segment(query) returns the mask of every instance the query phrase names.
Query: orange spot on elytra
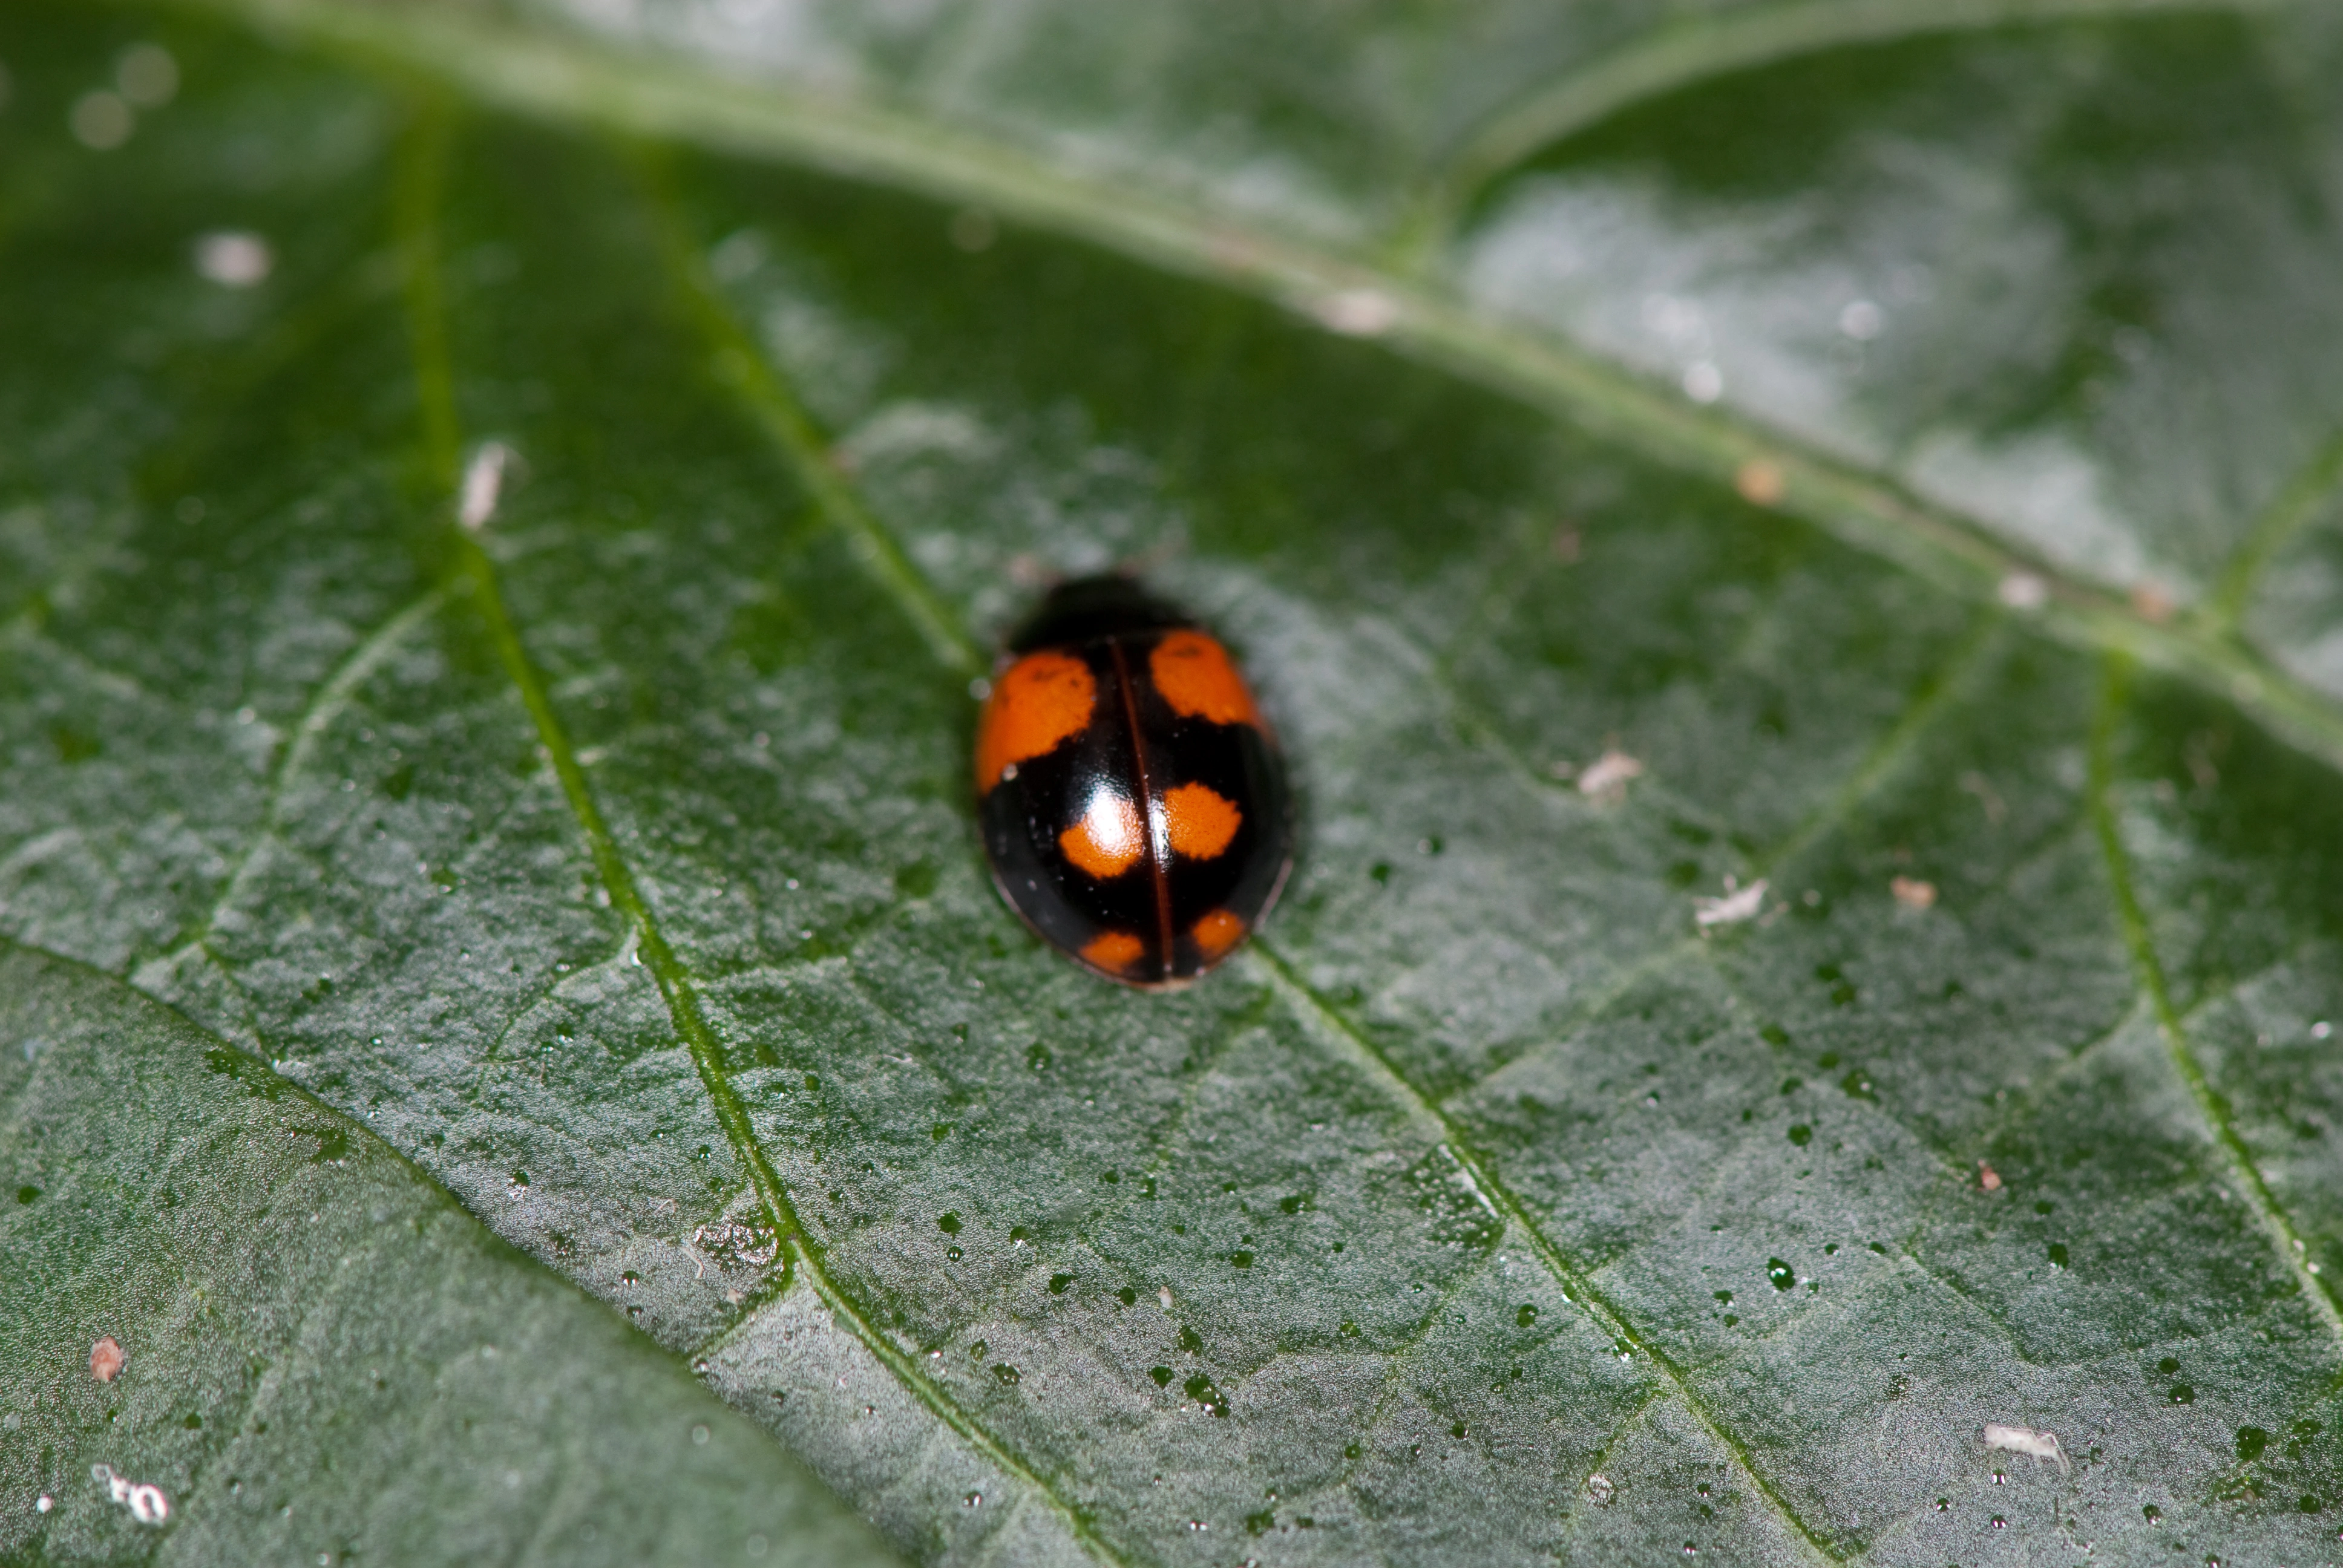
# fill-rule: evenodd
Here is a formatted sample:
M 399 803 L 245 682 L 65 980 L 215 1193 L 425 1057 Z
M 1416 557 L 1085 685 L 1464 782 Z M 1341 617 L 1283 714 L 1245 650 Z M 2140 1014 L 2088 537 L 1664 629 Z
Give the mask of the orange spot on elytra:
M 1181 629 L 1165 636 L 1150 655 L 1150 670 L 1154 685 L 1176 714 L 1220 724 L 1247 724 L 1259 727 L 1260 718 L 1249 690 L 1225 650 L 1214 638 L 1192 629 Z
M 1204 915 L 1192 928 L 1191 934 L 1207 961 L 1216 960 L 1234 947 L 1247 933 L 1246 922 L 1225 910 L 1216 909 Z
M 1081 958 L 1097 967 L 1118 972 L 1125 970 L 1144 952 L 1143 942 L 1135 935 L 1126 931 L 1108 930 L 1092 939 L 1079 950 Z
M 1201 783 L 1190 783 L 1172 789 L 1163 799 L 1170 845 L 1175 852 L 1199 859 L 1211 859 L 1225 850 L 1242 822 L 1242 813 L 1236 805 Z
M 1144 848 L 1144 829 L 1134 805 L 1126 798 L 1102 789 L 1094 794 L 1083 817 L 1060 835 L 1060 845 L 1070 862 L 1101 880 L 1118 876 L 1138 859 Z
M 990 792 L 1008 766 L 1044 755 L 1088 725 L 1096 702 L 1096 682 L 1089 668 L 1081 659 L 1063 653 L 1044 651 L 1028 655 L 1012 666 L 997 680 L 980 718 L 976 751 L 977 786 L 980 794 Z

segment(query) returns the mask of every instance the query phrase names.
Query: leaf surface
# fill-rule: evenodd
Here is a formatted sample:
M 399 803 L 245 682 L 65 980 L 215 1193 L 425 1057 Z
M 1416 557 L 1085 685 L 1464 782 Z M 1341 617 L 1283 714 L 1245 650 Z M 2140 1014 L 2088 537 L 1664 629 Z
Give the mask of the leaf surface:
M 0 1319 L 7 1405 L 0 1456 L 12 1493 L 0 1523 L 0 1548 L 12 1561 L 214 1563 L 344 1560 L 617 1563 L 763 1558 L 876 1564 L 896 1561 L 827 1490 L 639 1335 L 490 1235 L 367 1131 L 117 981 L 63 960 L 0 950 L 0 1147 L 13 1191 L 0 1215 Z
M 2337 479 L 2335 27 L 2312 7 L 1954 5 L 1921 34 L 1874 4 L 1728 5 L 1659 25 L 1608 6 L 1295 15 L 1234 26 L 1164 7 L 468 6 L 252 0 L 215 21 L 29 9 L 0 38 L 24 131 L 9 160 L 0 503 L 14 578 L 0 712 L 0 911 L 10 937 L 114 972 L 375 1129 L 490 1225 L 639 1323 L 926 1562 L 1516 1562 L 1526 1556 L 1927 1562 L 2302 1560 L 2331 1548 L 2338 1515 L 2338 936 Z M 1304 853 L 1264 940 L 1188 993 L 1121 994 L 1041 950 L 989 889 L 964 793 L 972 679 L 1041 580 L 1136 560 L 1243 653 L 1298 773 Z M 75 141 L 84 98 L 151 35 L 184 83 L 112 151 Z M 275 266 L 241 288 L 189 266 L 198 235 L 260 234 Z

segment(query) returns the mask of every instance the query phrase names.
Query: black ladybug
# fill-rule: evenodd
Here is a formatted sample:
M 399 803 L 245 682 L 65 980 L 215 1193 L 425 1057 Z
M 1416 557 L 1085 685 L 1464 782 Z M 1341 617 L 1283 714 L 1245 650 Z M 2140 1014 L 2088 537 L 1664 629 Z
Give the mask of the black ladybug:
M 1058 587 L 1005 650 L 976 729 L 975 774 L 985 846 L 996 881 L 1009 902 L 1041 937 L 1099 974 L 1137 987 L 1183 985 L 1233 951 L 1267 914 L 1291 864 L 1290 797 L 1275 742 L 1235 664 L 1218 639 L 1126 578 L 1096 576 Z

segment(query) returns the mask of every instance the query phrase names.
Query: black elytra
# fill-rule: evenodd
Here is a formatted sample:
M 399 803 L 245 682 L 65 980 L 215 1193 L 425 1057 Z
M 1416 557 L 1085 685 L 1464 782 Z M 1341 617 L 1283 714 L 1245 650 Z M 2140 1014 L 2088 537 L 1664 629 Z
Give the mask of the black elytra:
M 985 849 L 997 884 L 1009 903 L 1041 938 L 1094 972 L 1131 986 L 1162 989 L 1190 982 L 1235 950 L 1269 912 L 1292 861 L 1291 798 L 1276 743 L 1232 658 L 1211 633 L 1124 576 L 1071 580 L 1053 590 L 1003 652 L 976 730 L 976 784 Z

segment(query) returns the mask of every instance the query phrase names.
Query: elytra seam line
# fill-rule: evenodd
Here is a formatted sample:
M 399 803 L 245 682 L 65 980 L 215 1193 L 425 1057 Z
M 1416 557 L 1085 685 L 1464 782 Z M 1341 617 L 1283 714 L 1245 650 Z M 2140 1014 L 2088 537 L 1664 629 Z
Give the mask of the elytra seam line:
M 1152 881 L 1158 919 L 1160 942 L 1157 979 L 1167 980 L 1171 977 L 1174 927 L 1165 858 L 1171 852 L 1167 842 L 1159 855 L 1153 831 L 1155 796 L 1147 773 L 1144 746 L 1141 732 L 1135 692 L 1125 656 L 1119 641 L 1108 643 L 1114 662 L 1119 691 L 1125 710 L 1141 799 L 1139 803 L 1147 845 L 1145 855 Z

